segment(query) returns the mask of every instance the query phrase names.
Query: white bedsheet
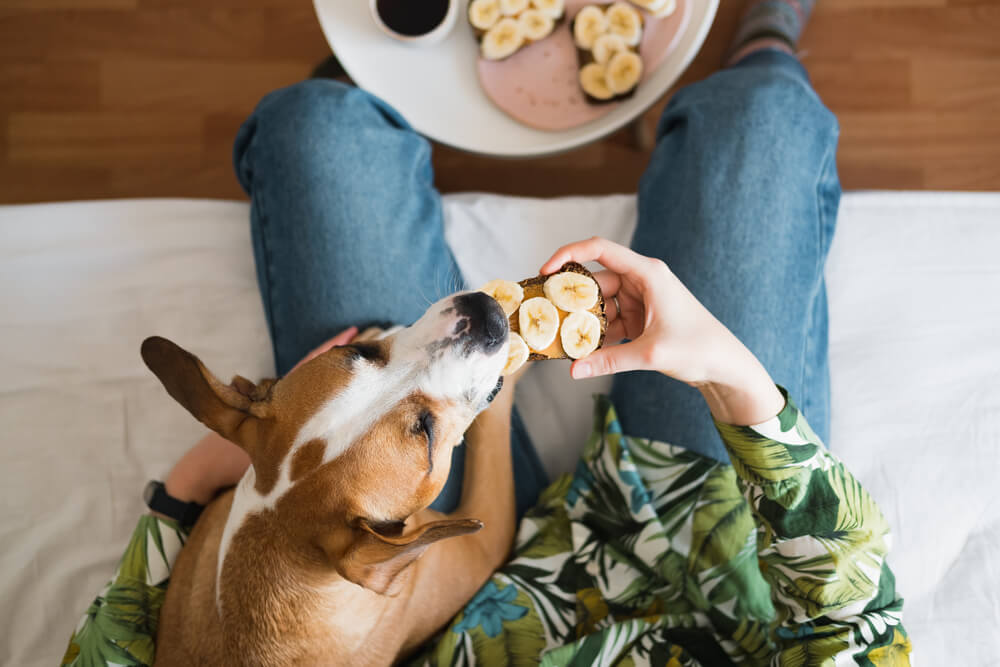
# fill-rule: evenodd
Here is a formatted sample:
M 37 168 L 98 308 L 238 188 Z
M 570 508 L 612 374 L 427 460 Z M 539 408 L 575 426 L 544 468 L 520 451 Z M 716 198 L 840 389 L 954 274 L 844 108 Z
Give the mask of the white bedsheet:
M 219 374 L 267 375 L 272 371 L 266 329 L 255 285 L 245 203 L 183 200 L 136 200 L 0 207 L 0 485 L 3 501 L 0 533 L 0 665 L 50 665 L 59 659 L 76 620 L 110 575 L 142 508 L 140 490 L 147 479 L 161 476 L 203 430 L 161 390 L 138 356 L 139 343 L 149 334 L 165 335 L 197 353 Z M 891 562 L 907 604 L 904 617 L 922 665 L 995 665 L 1000 659 L 1000 494 L 996 480 L 1000 458 L 1000 194 L 856 193 L 845 196 L 828 270 L 834 419 L 832 445 L 877 498 L 895 531 Z M 531 276 L 556 244 L 597 233 L 627 241 L 635 222 L 632 196 L 531 200 L 475 195 L 447 197 L 448 236 L 470 285 L 492 278 Z M 568 470 L 589 428 L 590 394 L 605 386 L 605 381 L 571 382 L 561 361 L 532 368 L 517 398 L 549 471 Z M 534 250 L 512 243 L 517 237 L 538 239 Z

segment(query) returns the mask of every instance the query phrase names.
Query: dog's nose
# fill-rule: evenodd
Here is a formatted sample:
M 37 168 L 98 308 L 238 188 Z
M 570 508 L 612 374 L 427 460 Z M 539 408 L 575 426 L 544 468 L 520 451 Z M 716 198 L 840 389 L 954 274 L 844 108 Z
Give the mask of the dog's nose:
M 485 293 L 479 292 L 469 292 L 455 297 L 455 306 L 461 315 L 468 318 L 468 333 L 481 345 L 483 350 L 488 353 L 494 351 L 506 341 L 509 333 L 509 327 L 507 318 L 497 301 Z

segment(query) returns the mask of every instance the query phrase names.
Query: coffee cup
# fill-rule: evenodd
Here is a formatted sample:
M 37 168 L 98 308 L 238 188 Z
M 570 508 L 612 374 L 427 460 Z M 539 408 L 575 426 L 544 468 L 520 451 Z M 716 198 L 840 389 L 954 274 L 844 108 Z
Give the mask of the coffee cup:
M 455 25 L 458 13 L 458 6 L 463 0 L 368 0 L 373 20 L 382 32 L 395 39 L 407 44 L 424 46 L 440 42 L 448 35 Z

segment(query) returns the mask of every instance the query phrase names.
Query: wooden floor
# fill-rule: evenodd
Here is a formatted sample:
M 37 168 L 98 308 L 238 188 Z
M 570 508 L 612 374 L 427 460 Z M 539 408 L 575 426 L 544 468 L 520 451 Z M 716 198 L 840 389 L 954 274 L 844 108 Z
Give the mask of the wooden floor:
M 230 167 L 230 146 L 237 128 L 260 97 L 271 89 L 300 80 L 329 53 L 309 0 L 0 0 L 0 203 L 135 196 L 243 197 Z M 975 189 L 1000 190 L 1000 0 L 820 0 L 800 46 L 819 93 L 841 121 L 840 171 L 844 188 Z M 445 191 L 477 189 L 531 195 L 633 191 L 649 155 L 633 148 L 631 133 L 624 131 L 582 149 L 546 159 L 523 161 L 490 160 L 439 147 L 435 155 L 438 185 Z M 709 75 L 720 61 L 743 4 L 742 0 L 722 0 L 721 10 L 704 49 L 682 81 L 687 82 Z M 645 115 L 644 122 L 652 126 L 666 99 Z

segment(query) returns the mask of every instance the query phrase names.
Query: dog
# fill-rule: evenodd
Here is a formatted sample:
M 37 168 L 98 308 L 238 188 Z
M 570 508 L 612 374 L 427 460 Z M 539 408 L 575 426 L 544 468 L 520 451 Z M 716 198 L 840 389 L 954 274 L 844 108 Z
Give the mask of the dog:
M 142 358 L 171 396 L 202 423 L 246 450 L 252 464 L 236 487 L 215 499 L 204 511 L 175 563 L 159 622 L 156 643 L 156 665 L 387 665 L 412 651 L 447 623 L 506 559 L 515 536 L 514 497 L 509 441 L 509 385 L 491 410 L 484 410 L 501 388 L 509 331 L 506 315 L 492 298 L 482 293 L 461 293 L 434 303 L 416 323 L 383 338 L 334 347 L 278 379 L 253 383 L 239 376 L 224 385 L 194 356 L 164 338 L 148 338 L 142 345 Z M 447 516 L 427 509 L 448 479 L 452 450 L 469 430 L 462 498 L 456 511 Z

